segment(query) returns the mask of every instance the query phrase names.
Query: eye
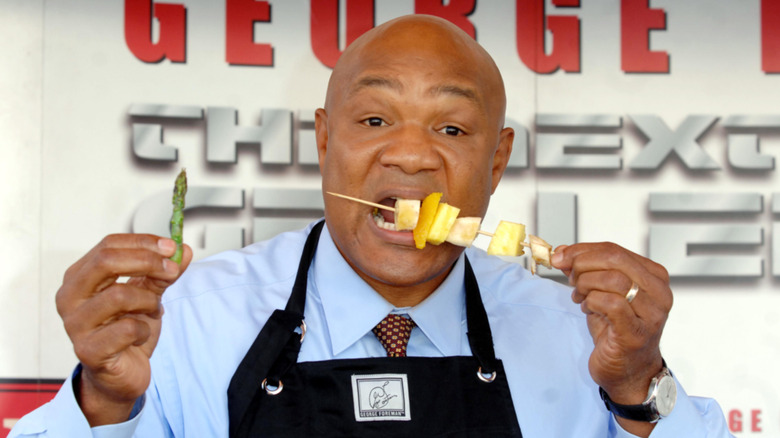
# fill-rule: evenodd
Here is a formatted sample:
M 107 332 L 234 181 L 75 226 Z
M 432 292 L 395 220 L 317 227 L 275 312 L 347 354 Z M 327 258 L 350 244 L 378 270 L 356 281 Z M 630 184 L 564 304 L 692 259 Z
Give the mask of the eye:
M 385 126 L 386 122 L 382 119 L 378 117 L 371 117 L 369 118 L 364 120 L 362 123 L 372 127 L 378 127 Z
M 457 136 L 465 134 L 465 132 L 459 128 L 458 128 L 454 126 L 447 126 L 443 128 L 438 132 L 451 136 Z

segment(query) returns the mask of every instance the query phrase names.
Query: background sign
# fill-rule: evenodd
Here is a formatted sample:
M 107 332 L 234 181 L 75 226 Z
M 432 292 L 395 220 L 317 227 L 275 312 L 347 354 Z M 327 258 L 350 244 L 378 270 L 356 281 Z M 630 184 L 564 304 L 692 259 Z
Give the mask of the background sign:
M 66 269 L 106 234 L 118 232 L 166 232 L 172 182 L 182 166 L 191 178 L 185 237 L 199 258 L 270 237 L 283 229 L 296 228 L 323 214 L 313 132 L 313 111 L 323 104 L 329 72 L 346 44 L 373 26 L 409 12 L 442 15 L 474 36 L 494 57 L 504 76 L 508 95 L 507 123 L 517 130 L 513 158 L 484 221 L 484 229 L 493 229 L 501 218 L 521 222 L 553 244 L 610 240 L 664 264 L 672 275 L 675 302 L 662 342 L 664 356 L 689 393 L 718 398 L 737 436 L 780 436 L 780 383 L 775 374 L 780 355 L 780 189 L 775 161 L 780 141 L 780 0 L 620 0 L 600 1 L 558 0 L 280 0 L 172 1 L 0 0 L 0 225 L 0 378 L 11 385 L 29 383 L 29 379 L 64 379 L 77 363 L 52 299 Z M 13 422 L 6 390 L 0 400 L 3 428 Z

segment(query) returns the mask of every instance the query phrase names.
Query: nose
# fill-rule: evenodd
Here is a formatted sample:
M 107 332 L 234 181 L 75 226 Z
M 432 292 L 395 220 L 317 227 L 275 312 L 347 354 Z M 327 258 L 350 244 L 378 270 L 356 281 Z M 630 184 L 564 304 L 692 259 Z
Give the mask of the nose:
M 409 125 L 410 126 L 399 127 L 394 136 L 388 142 L 382 151 L 379 160 L 383 166 L 396 167 L 408 174 L 413 174 L 423 171 L 438 170 L 442 165 L 442 159 L 438 151 L 434 133 L 423 126 Z

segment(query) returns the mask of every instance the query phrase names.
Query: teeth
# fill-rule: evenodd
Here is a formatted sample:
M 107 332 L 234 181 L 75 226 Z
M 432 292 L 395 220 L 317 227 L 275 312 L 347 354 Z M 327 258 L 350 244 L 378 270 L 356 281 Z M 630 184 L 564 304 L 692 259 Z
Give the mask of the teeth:
M 376 224 L 381 228 L 392 231 L 397 231 L 394 223 L 385 222 L 383 217 L 376 208 L 372 216 Z

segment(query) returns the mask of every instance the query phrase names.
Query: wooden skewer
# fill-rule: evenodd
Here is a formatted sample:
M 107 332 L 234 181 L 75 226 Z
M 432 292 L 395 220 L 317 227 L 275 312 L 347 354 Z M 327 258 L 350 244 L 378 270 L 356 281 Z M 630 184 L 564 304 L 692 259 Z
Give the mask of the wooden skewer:
M 338 198 L 342 198 L 361 203 L 367 205 L 385 210 L 391 211 L 395 211 L 394 207 L 389 207 L 386 205 L 378 204 L 374 202 L 366 201 L 362 199 L 358 198 L 354 198 L 351 196 L 343 195 L 339 193 L 331 192 L 324 192 Z M 484 236 L 493 237 L 493 233 L 489 231 L 484 231 L 480 230 L 476 232 Z M 520 244 L 527 248 L 529 248 L 531 245 L 525 242 L 520 242 Z
M 390 211 L 395 211 L 395 208 L 391 207 L 356 198 L 332 192 L 325 192 L 334 196 L 350 200 L 378 208 L 383 209 Z
M 494 237 L 494 233 L 488 232 L 489 231 L 478 230 L 477 233 L 483 235 L 490 237 Z M 520 242 L 521 245 L 525 247 L 530 247 L 530 244 L 525 242 Z
M 396 211 L 393 207 L 386 206 L 381 204 L 375 203 L 357 198 L 328 191 L 326 193 L 334 196 L 353 201 L 378 208 L 390 211 Z M 487 231 L 479 230 L 476 232 L 478 233 L 492 238 L 495 234 Z M 520 242 L 521 245 L 525 247 L 530 247 L 530 244 L 526 242 Z M 551 254 L 555 253 L 551 250 Z

